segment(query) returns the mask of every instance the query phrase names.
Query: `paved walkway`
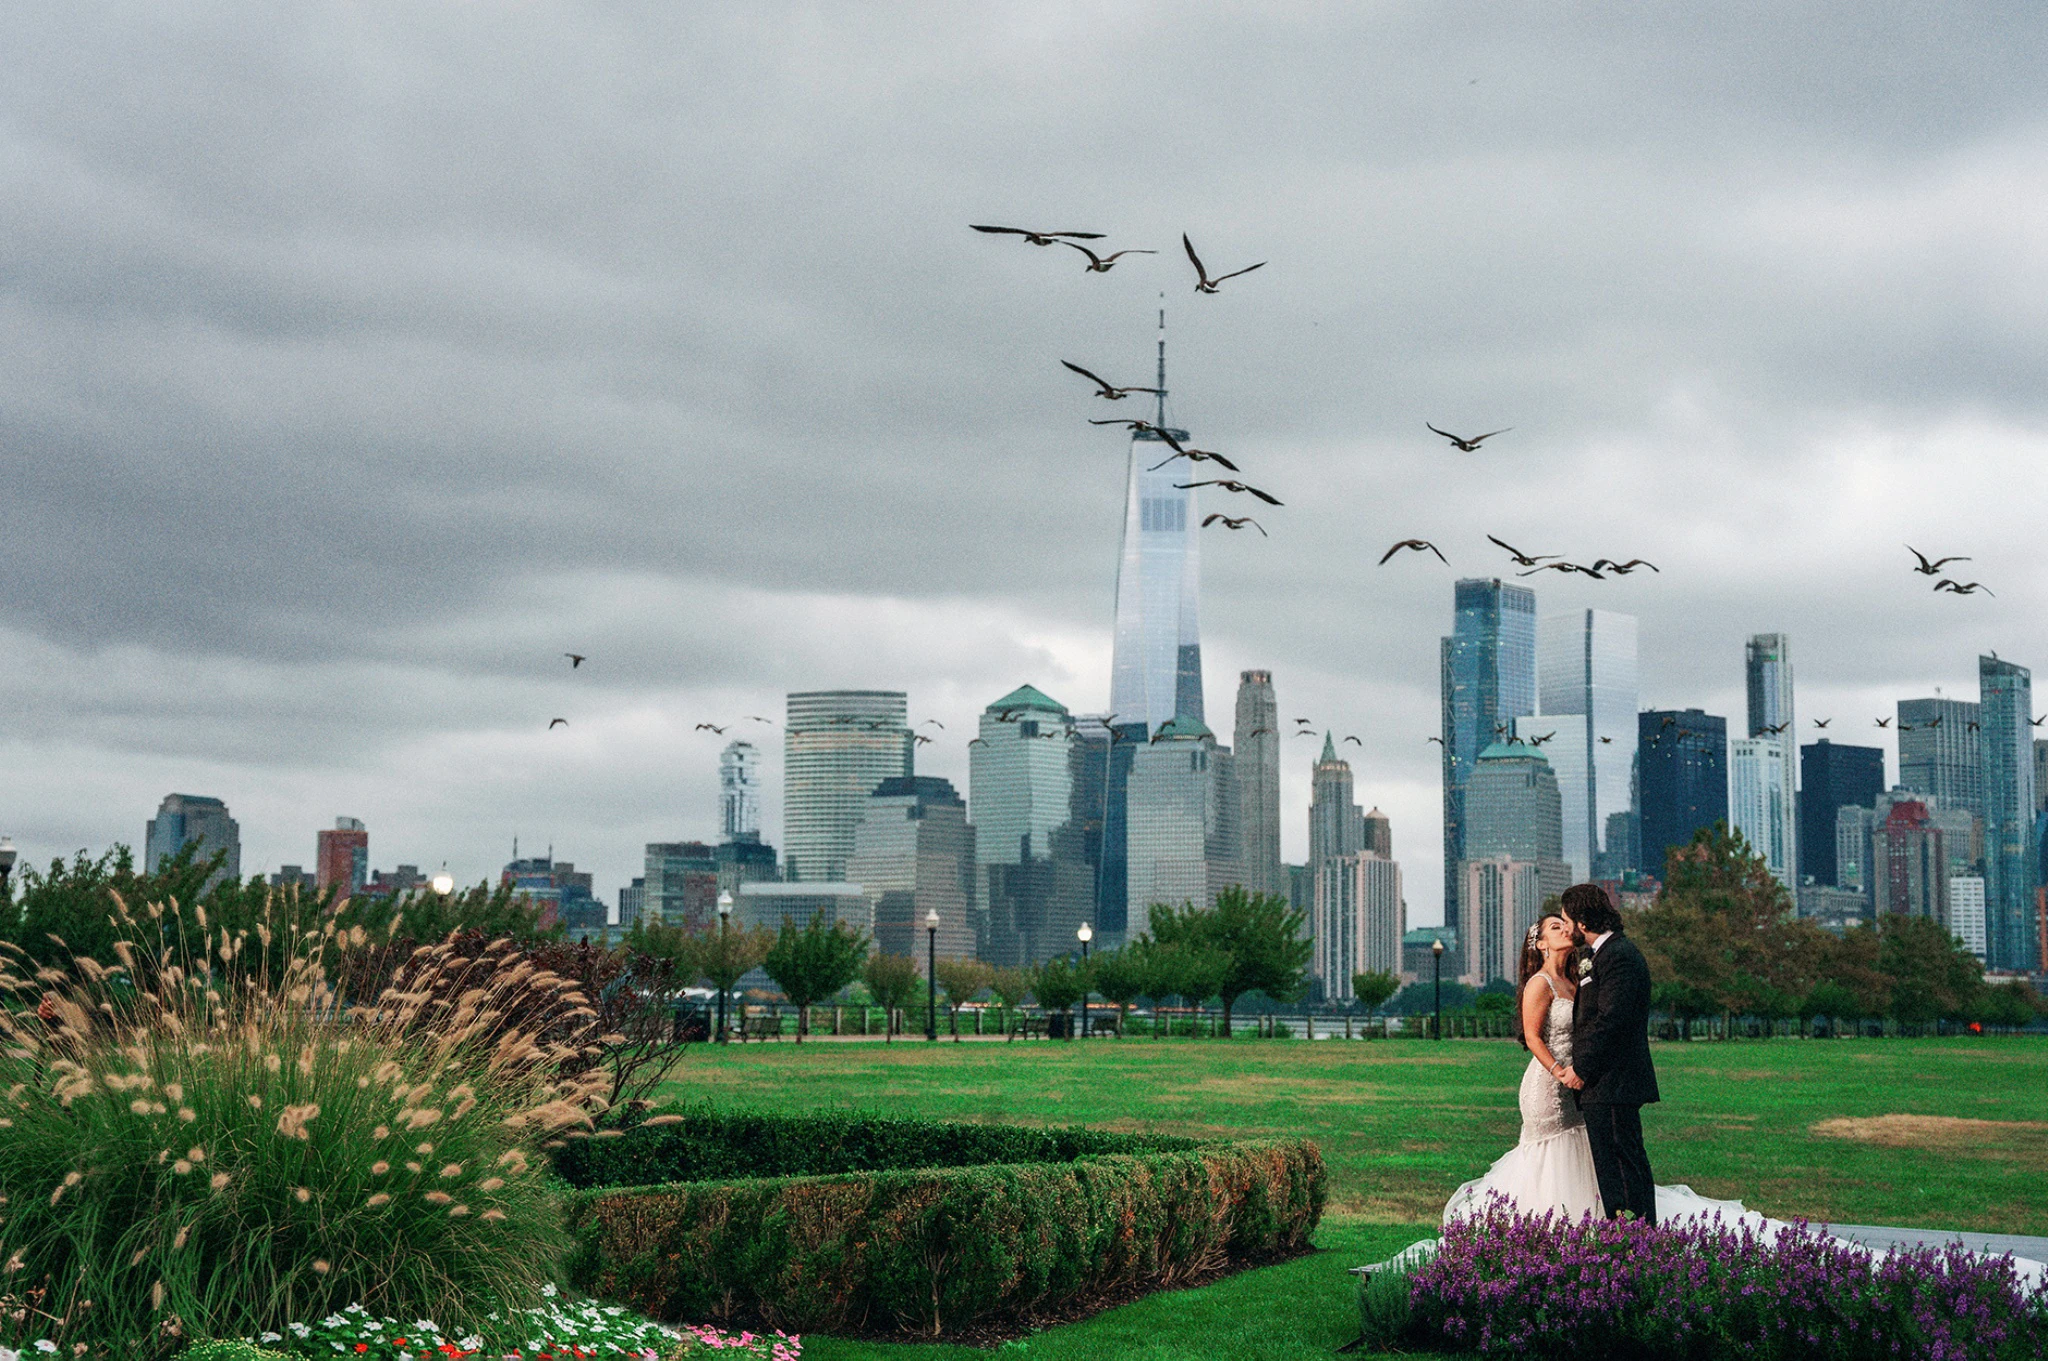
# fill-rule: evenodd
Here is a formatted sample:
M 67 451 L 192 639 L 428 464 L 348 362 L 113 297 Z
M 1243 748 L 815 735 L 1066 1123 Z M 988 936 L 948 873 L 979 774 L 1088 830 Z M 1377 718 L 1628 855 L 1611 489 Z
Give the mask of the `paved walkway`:
M 2048 1238 L 1958 1231 L 1833 1224 L 1813 1226 L 1824 1233 L 1875 1248 L 1910 1248 L 1958 1243 L 1971 1251 L 1994 1255 L 2007 1253 L 2039 1263 L 2048 1263 Z

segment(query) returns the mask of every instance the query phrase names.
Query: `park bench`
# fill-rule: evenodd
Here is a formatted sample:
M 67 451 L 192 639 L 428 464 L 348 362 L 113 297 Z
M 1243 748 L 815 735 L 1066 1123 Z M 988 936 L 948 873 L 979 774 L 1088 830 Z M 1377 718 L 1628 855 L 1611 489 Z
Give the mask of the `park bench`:
M 782 1021 L 779 1015 L 747 1017 L 744 1022 L 743 1035 L 744 1039 L 764 1040 L 773 1039 L 779 1041 L 782 1037 Z
M 1027 1040 L 1033 1038 L 1044 1038 L 1046 1030 L 1046 1018 L 1042 1015 L 1025 1015 L 1019 1018 L 1019 1030 Z

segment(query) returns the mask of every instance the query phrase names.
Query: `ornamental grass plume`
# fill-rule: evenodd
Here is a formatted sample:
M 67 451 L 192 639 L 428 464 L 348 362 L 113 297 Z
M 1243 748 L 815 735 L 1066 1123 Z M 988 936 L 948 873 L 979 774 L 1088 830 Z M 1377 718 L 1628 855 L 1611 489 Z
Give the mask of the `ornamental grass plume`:
M 568 1243 L 538 1145 L 594 1119 L 602 1073 L 562 1079 L 559 1069 L 596 1042 L 587 1002 L 555 975 L 533 968 L 508 940 L 467 956 L 437 945 L 416 949 L 377 997 L 353 1006 L 332 982 L 370 942 L 329 920 L 315 929 L 258 921 L 253 931 L 209 930 L 202 907 L 188 924 L 175 900 L 134 913 L 116 899 L 117 966 L 74 957 L 68 969 L 34 967 L 18 949 L 0 942 L 0 1347 L 40 1337 L 132 1357 L 169 1353 L 182 1338 L 256 1335 L 355 1301 L 390 1314 L 467 1321 L 493 1308 L 534 1303 Z

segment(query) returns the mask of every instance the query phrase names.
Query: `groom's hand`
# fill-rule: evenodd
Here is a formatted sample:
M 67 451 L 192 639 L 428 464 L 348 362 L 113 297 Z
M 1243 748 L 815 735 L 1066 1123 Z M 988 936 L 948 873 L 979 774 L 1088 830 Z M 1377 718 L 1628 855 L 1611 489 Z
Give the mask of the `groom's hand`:
M 1568 1067 L 1561 1081 L 1563 1085 L 1575 1091 L 1583 1090 L 1586 1084 L 1584 1080 L 1576 1073 L 1575 1069 Z

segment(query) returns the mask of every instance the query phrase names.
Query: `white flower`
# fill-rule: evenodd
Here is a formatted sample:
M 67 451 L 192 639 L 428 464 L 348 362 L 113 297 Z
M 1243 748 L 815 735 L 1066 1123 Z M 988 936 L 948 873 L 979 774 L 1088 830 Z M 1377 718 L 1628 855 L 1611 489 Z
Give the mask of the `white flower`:
M 259 1343 L 266 1344 L 273 1342 L 282 1340 L 282 1335 L 273 1331 L 267 1331 L 260 1334 L 258 1339 Z
M 40 1339 L 34 1344 L 35 1350 L 48 1354 L 54 1354 L 60 1349 L 55 1342 L 47 1338 Z
M 0 1361 L 20 1361 L 20 1353 L 16 1350 L 8 1347 L 0 1346 Z
M 556 1296 L 557 1292 L 556 1287 L 551 1283 L 542 1285 L 541 1292 L 544 1297 L 552 1298 Z

